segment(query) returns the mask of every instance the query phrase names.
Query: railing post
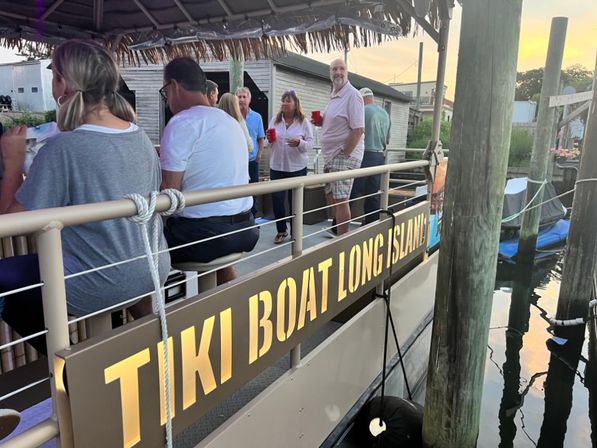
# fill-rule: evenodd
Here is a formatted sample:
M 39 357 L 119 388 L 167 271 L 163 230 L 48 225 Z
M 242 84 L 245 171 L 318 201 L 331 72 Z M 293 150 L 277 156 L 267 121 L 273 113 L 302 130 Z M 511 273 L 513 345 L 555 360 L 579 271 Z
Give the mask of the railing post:
M 389 170 L 381 174 L 380 179 L 380 210 L 387 210 L 389 206 L 390 175 L 390 171 Z M 379 296 L 383 295 L 384 291 L 384 283 L 377 286 L 376 291 L 377 295 Z M 382 216 L 385 217 L 385 215 L 381 214 L 379 220 L 382 220 Z M 387 282 L 391 282 L 390 278 Z
M 292 257 L 295 258 L 302 255 L 303 247 L 303 208 L 304 188 L 304 184 L 302 183 L 292 190 L 292 214 L 293 214 L 291 227 L 292 243 Z M 290 350 L 290 367 L 295 368 L 299 366 L 301 357 L 300 348 L 300 344 L 299 344 Z
M 51 390 L 53 401 L 53 418 L 58 420 L 62 447 L 72 446 L 72 443 L 69 418 L 62 414 L 58 405 L 55 373 L 54 356 L 56 352 L 66 349 L 70 346 L 63 263 L 61 237 L 62 223 L 53 220 L 37 234 L 37 242 L 40 278 L 43 283 L 42 290 L 42 296 L 45 324 L 48 331 L 46 337 L 48 362 L 49 366 Z

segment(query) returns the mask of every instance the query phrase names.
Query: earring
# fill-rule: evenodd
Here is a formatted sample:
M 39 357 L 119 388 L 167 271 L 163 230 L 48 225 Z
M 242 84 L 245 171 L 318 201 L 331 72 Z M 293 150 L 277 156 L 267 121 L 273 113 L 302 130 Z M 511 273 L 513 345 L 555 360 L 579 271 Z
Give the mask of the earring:
M 56 101 L 57 104 L 60 108 L 63 104 L 63 101 L 65 98 L 64 94 L 63 96 L 62 94 L 61 97 L 60 95 Z

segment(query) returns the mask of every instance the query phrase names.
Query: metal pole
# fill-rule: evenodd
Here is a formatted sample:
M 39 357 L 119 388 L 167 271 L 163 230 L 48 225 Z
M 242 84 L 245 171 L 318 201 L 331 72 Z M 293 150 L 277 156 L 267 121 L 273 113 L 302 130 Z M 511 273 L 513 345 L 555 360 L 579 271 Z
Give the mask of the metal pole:
M 381 174 L 380 179 L 380 210 L 388 210 L 389 204 L 390 177 L 390 172 L 389 170 L 386 172 Z M 382 282 L 382 284 L 377 286 L 376 291 L 378 295 L 383 295 L 385 286 Z M 382 219 L 382 215 L 380 213 L 380 220 Z M 391 278 L 387 280 L 391 283 Z
M 438 144 L 440 136 L 441 124 L 442 119 L 441 115 L 443 107 L 444 90 L 446 67 L 448 42 L 450 23 L 450 17 L 442 17 L 440 27 L 438 49 L 438 62 L 436 82 L 436 88 L 434 98 L 434 104 L 432 128 L 432 133 L 429 148 L 432 149 Z
M 72 436 L 70 418 L 64 412 L 57 395 L 57 382 L 62 382 L 62 378 L 55 378 L 55 372 L 54 353 L 70 347 L 67 306 L 62 255 L 61 230 L 63 226 L 60 222 L 52 221 L 37 234 L 37 242 L 40 273 L 40 278 L 43 283 L 42 290 L 43 309 L 45 322 L 48 332 L 46 336 L 48 362 L 51 381 L 51 393 L 53 400 L 53 418 L 57 418 L 60 430 L 61 447 L 72 446 Z
M 419 45 L 419 49 L 418 70 L 417 81 L 416 100 L 416 104 L 415 108 L 418 113 L 420 110 L 421 84 L 422 80 L 422 75 L 423 53 L 423 47 L 424 43 L 420 41 Z
M 292 227 L 291 231 L 292 235 L 292 257 L 296 258 L 303 254 L 303 212 L 304 184 L 301 184 L 292 190 Z M 290 350 L 290 367 L 295 368 L 300 365 L 301 355 L 301 348 L 299 344 Z
M 552 141 L 552 135 L 554 127 L 555 108 L 549 108 L 549 98 L 558 93 L 560 82 L 560 77 L 568 19 L 564 17 L 556 17 L 552 20 L 548 50 L 540 99 L 536 131 L 530 163 L 529 181 L 527 185 L 525 204 L 535 197 L 533 204 L 538 204 L 542 201 L 543 195 L 542 184 L 546 179 L 550 157 L 549 151 Z M 529 210 L 523 214 L 520 235 L 518 259 L 528 263 L 534 260 L 538 230 L 541 214 L 541 206 Z

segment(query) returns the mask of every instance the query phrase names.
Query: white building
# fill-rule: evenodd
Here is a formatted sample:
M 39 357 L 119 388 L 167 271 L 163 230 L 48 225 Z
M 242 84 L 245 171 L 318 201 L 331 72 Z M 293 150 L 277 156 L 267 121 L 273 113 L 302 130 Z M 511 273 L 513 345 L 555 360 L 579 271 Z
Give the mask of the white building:
M 436 88 L 436 81 L 427 81 L 421 82 L 420 99 L 420 107 L 419 109 L 423 119 L 431 119 L 433 115 L 434 104 Z M 416 107 L 417 87 L 417 82 L 412 83 L 389 83 L 390 86 L 410 98 L 410 103 L 412 108 Z M 451 121 L 453 114 L 453 101 L 446 99 L 448 87 L 444 85 L 444 98 L 442 110 L 442 121 Z
M 28 61 L 6 64 L 0 64 L 0 95 L 11 97 L 13 110 L 19 111 L 42 112 L 55 109 L 55 102 L 52 96 L 52 75 L 51 70 L 46 69 L 50 62 L 47 58 L 42 60 Z
M 513 109 L 512 124 L 525 123 L 531 123 L 535 121 L 536 112 L 537 108 L 537 103 L 533 101 L 514 101 Z
M 282 93 L 293 88 L 300 98 L 305 113 L 310 117 L 311 111 L 324 109 L 329 100 L 330 89 L 329 68 L 326 64 L 295 54 L 289 54 L 282 57 L 266 60 L 244 61 L 244 85 L 250 88 L 252 95 L 251 108 L 260 113 L 266 127 L 269 120 L 279 109 Z M 134 92 L 138 122 L 145 130 L 154 143 L 158 144 L 167 114 L 158 92 L 163 83 L 163 66 L 149 65 L 140 67 L 127 67 L 122 69 L 121 76 L 130 90 Z M 409 100 L 406 96 L 384 84 L 355 74 L 349 74 L 349 79 L 355 88 L 369 87 L 374 93 L 377 103 L 389 112 L 392 124 L 389 149 L 405 149 L 408 128 Z M 208 78 L 218 84 L 220 94 L 229 91 L 229 66 L 227 61 L 199 62 Z

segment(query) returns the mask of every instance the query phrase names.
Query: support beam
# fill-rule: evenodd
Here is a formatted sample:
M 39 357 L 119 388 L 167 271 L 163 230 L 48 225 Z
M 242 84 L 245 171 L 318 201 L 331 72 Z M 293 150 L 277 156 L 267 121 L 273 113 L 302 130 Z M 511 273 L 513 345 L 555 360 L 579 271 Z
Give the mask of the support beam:
M 160 26 L 160 24 L 156 19 L 149 11 L 141 2 L 140 0 L 133 0 L 134 2 L 137 6 L 143 13 L 152 23 L 155 28 L 156 26 L 156 28 Z
M 423 18 L 418 16 L 414 8 L 410 2 L 410 0 L 397 0 L 397 2 L 407 15 L 411 16 L 423 29 L 437 44 L 441 40 L 439 34 L 432 25 Z
M 482 389 L 499 238 L 515 86 L 522 0 L 476 0 L 463 3 L 455 103 L 452 132 L 450 161 L 448 168 L 442 230 L 442 247 L 440 251 L 423 426 L 423 446 L 437 448 L 474 448 L 477 442 Z
M 65 1 L 63 0 L 57 0 L 56 2 L 51 5 L 41 17 L 41 20 L 44 21 Z
M 552 19 L 548 50 L 539 105 L 536 130 L 530 164 L 529 179 L 527 186 L 525 204 L 527 204 L 534 198 L 533 204 L 539 204 L 543 197 L 543 186 L 542 182 L 546 180 L 550 158 L 550 148 L 552 143 L 555 115 L 555 109 L 549 107 L 549 98 L 557 94 L 560 86 L 560 77 L 568 19 L 564 17 L 556 17 Z M 541 216 L 541 206 L 530 209 L 523 214 L 520 232 L 519 245 L 519 259 L 528 263 L 534 260 L 538 230 Z
M 440 136 L 444 95 L 444 90 L 447 56 L 447 50 L 449 34 L 450 20 L 448 16 L 441 17 L 440 32 L 440 36 L 438 46 L 438 63 L 436 81 L 436 86 L 434 100 L 434 104 L 431 141 L 428 147 L 430 149 L 434 149 L 440 141 Z
M 593 286 L 593 282 L 597 260 L 597 204 L 597 171 L 597 91 L 594 89 L 591 109 L 588 117 L 574 199 L 570 223 L 570 231 L 568 236 L 557 311 L 557 319 L 570 319 L 587 316 L 590 297 Z M 555 333 L 567 337 L 565 329 L 558 327 Z M 581 334 L 584 334 L 584 326 L 582 326 Z
M 571 113 L 563 118 L 559 123 L 558 126 L 560 128 L 564 126 L 579 116 L 584 112 L 590 108 L 591 104 L 591 102 L 587 102 L 580 106 Z
M 104 5 L 104 0 L 94 0 L 93 13 L 93 19 L 94 27 L 95 31 L 99 31 L 103 28 Z

